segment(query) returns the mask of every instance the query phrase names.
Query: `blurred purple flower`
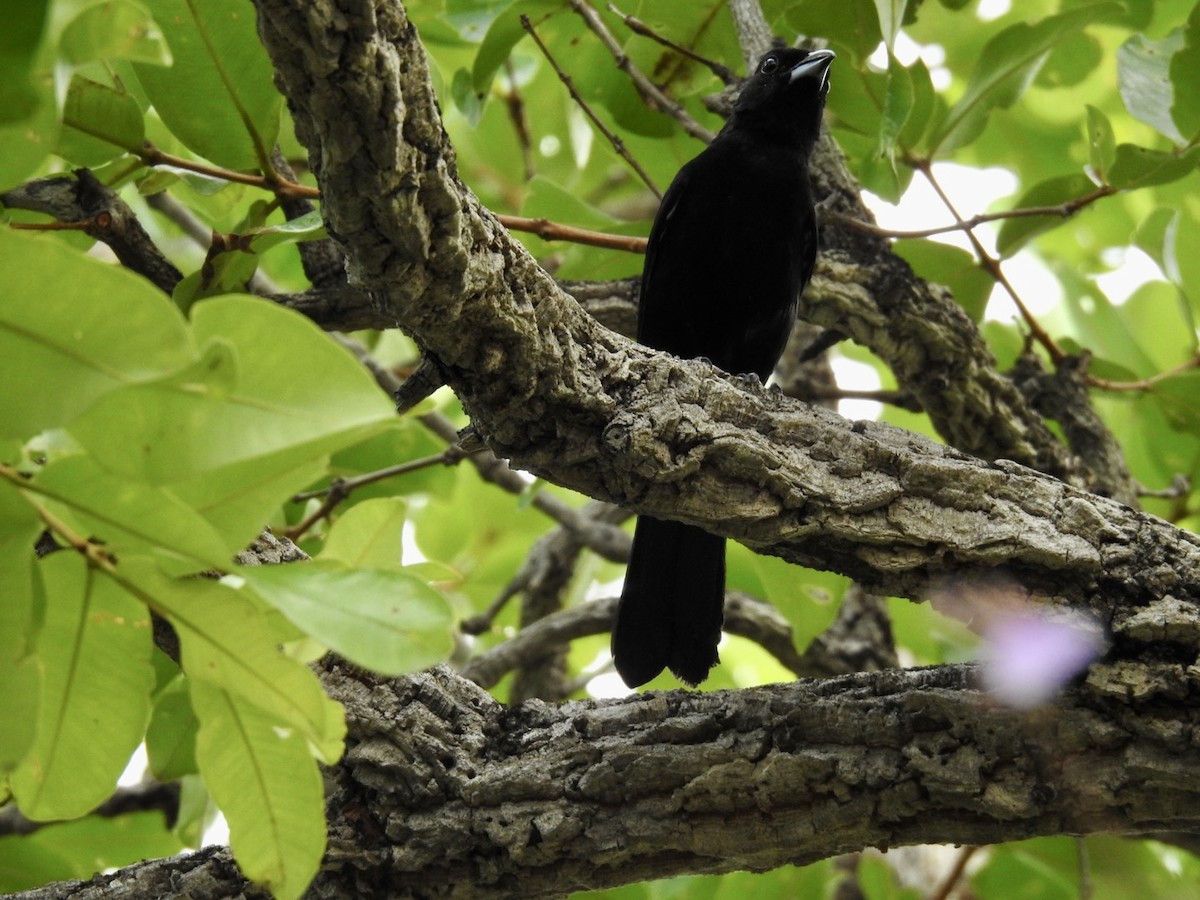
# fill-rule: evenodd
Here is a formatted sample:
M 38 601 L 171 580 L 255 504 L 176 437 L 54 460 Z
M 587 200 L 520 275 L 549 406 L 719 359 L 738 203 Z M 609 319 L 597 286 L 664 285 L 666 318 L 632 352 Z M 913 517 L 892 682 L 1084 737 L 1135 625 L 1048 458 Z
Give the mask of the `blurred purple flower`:
M 1101 642 L 1094 630 L 1083 625 L 1050 620 L 1030 610 L 1018 611 L 1010 610 L 991 616 L 984 630 L 985 646 L 983 651 L 984 681 L 987 688 L 999 702 L 1018 708 L 1029 709 L 1049 701 L 1068 680 L 1083 670 L 1102 651 Z

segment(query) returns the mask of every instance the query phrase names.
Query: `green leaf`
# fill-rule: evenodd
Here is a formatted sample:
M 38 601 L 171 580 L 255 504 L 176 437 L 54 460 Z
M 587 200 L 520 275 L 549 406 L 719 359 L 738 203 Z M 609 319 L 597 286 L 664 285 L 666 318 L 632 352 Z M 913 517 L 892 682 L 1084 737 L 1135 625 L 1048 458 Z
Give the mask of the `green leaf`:
M 1115 187 L 1127 189 L 1143 188 L 1177 181 L 1194 171 L 1200 161 L 1200 145 L 1194 146 L 1180 154 L 1163 152 L 1127 143 L 1117 145 L 1115 159 L 1108 173 L 1108 183 Z
M 46 824 L 29 835 L 7 835 L 0 838 L 0 891 L 6 892 L 27 890 L 56 881 L 86 880 L 96 873 L 133 864 L 143 860 L 172 856 L 184 849 L 183 843 L 165 824 L 163 812 L 143 811 L 113 817 L 91 816 L 78 821 Z
M 191 700 L 200 721 L 196 752 L 205 783 L 229 822 L 231 847 L 240 868 L 249 878 L 269 888 L 277 899 L 299 898 L 317 871 L 325 848 L 325 830 L 323 784 L 315 761 L 310 755 L 301 732 L 280 725 L 243 697 L 202 680 L 191 684 Z
M 37 473 L 33 486 L 38 493 L 50 500 L 48 507 L 58 513 L 68 509 L 81 533 L 103 541 L 107 549 L 118 557 L 149 552 L 159 557 L 161 562 L 178 567 L 177 575 L 209 568 L 224 568 L 239 547 L 227 545 L 209 523 L 190 507 L 166 490 L 116 476 L 102 469 L 86 456 L 70 456 L 52 462 Z
M 1132 236 L 1134 244 L 1152 258 L 1169 279 L 1177 283 L 1178 265 L 1175 258 L 1173 234 L 1180 215 L 1178 210 L 1160 206 L 1143 219 Z
M 0 155 L 0 188 L 6 189 L 15 185 L 43 166 L 58 142 L 60 127 L 58 112 L 50 78 L 38 84 L 40 91 L 33 93 L 24 119 L 0 121 L 0 146 L 5 149 Z M 4 83 L 0 74 L 0 84 Z
M 0 693 L 0 722 L 6 723 L 0 730 L 0 777 L 5 776 L 27 752 L 34 738 L 41 679 L 41 673 L 34 647 L 38 625 L 35 605 L 34 544 L 42 527 L 32 508 L 8 482 L 0 483 L 0 583 L 3 587 L 3 600 L 0 604 L 0 683 L 5 687 Z
M 1153 395 L 1172 427 L 1179 431 L 1200 436 L 1200 371 L 1190 370 L 1155 383 L 1153 390 Z
M 528 16 L 545 40 L 548 36 L 543 18 L 543 14 L 561 5 L 560 0 L 526 0 L 518 4 L 510 1 L 491 5 L 493 10 L 506 7 L 491 18 L 488 22 L 473 63 L 471 75 L 474 94 L 484 98 L 489 94 L 495 74 L 509 57 L 515 46 L 527 35 L 520 21 L 522 15 Z M 560 28 L 561 24 L 553 23 L 550 28 Z
M 1184 47 L 1172 56 L 1169 65 L 1169 75 L 1172 87 L 1173 101 L 1171 107 L 1171 117 L 1180 132 L 1190 141 L 1194 141 L 1200 134 L 1200 92 L 1197 88 L 1197 73 L 1200 69 L 1200 5 L 1193 7 L 1184 34 Z
M 0 228 L 0 267 L 8 276 L 4 303 L 0 305 L 0 380 L 6 387 L 0 394 L 0 435 L 23 437 L 70 422 L 102 396 L 122 386 L 157 379 L 193 361 L 196 353 L 181 317 L 165 298 L 143 279 L 128 271 L 87 258 L 57 241 L 18 235 Z
M 153 20 L 144 6 L 129 0 L 107 0 L 83 8 L 65 27 L 59 42 L 59 51 L 68 63 L 77 66 L 97 60 L 107 61 L 120 58 L 160 65 L 170 65 L 170 53 Z
M 1015 205 L 1015 209 L 1027 209 L 1035 207 L 1054 207 L 1090 194 L 1095 190 L 1095 184 L 1082 173 L 1078 173 L 1048 179 L 1032 186 L 1021 195 Z M 1002 257 L 1010 257 L 1035 236 L 1062 224 L 1067 219 L 1060 215 L 1046 216 L 1024 216 L 1007 218 L 1002 221 L 997 239 L 997 249 Z
M 337 562 L 317 560 L 311 562 L 276 566 L 244 567 L 237 572 L 257 594 L 302 630 L 355 663 L 384 674 L 397 675 L 427 667 L 443 661 L 452 649 L 454 616 L 445 599 L 425 583 L 401 571 L 348 568 Z
M 197 367 L 152 384 L 138 385 L 105 397 L 71 427 L 72 434 L 107 468 L 131 478 L 162 484 L 186 480 L 252 461 L 275 457 L 274 468 L 292 468 L 369 437 L 396 422 L 393 405 L 363 367 L 308 319 L 273 304 L 244 296 L 213 298 L 197 305 L 193 314 L 193 333 L 206 352 Z
M 327 473 L 328 459 L 325 455 L 297 459 L 288 450 L 277 454 L 226 466 L 216 471 L 199 473 L 193 477 L 171 485 L 170 492 L 198 511 L 224 538 L 228 546 L 242 548 L 255 538 L 262 529 L 268 514 L 300 490 Z
M 1057 43 L 1036 76 L 1036 82 L 1038 86 L 1054 89 L 1076 86 L 1082 82 L 1104 62 L 1107 55 L 1105 47 L 1092 35 L 1083 32 L 1079 32 L 1068 36 Z
M 402 498 L 388 497 L 358 503 L 338 519 L 329 533 L 320 556 L 320 560 L 341 562 L 349 566 L 383 569 L 398 568 L 402 565 L 402 539 L 408 506 Z
M 1117 4 L 1103 3 L 1068 11 L 1042 20 L 1032 25 L 1020 21 L 990 38 L 985 46 L 963 96 L 948 112 L 932 138 L 930 152 L 940 151 L 944 154 L 970 143 L 981 133 L 992 110 L 1011 106 L 1022 94 L 1056 43 L 1076 31 L 1119 14 L 1122 8 Z
M 144 129 L 142 109 L 130 94 L 87 79 L 76 74 L 69 84 L 62 121 L 66 127 L 61 134 L 58 150 L 61 155 L 75 163 L 95 167 L 125 153 L 138 154 L 143 149 Z
M 1141 284 L 1117 310 L 1128 334 L 1144 347 L 1154 369 L 1159 372 L 1175 369 L 1191 360 L 1197 350 L 1197 333 L 1190 316 L 1186 301 L 1176 285 L 1166 281 L 1152 280 Z
M 1176 29 L 1159 40 L 1151 40 L 1142 34 L 1135 34 L 1117 50 L 1118 80 L 1121 96 L 1129 113 L 1177 143 L 1184 143 L 1184 138 L 1172 118 L 1171 111 L 1174 101 L 1174 89 L 1170 76 L 1171 58 L 1185 45 L 1182 29 Z
M 920 900 L 922 894 L 915 889 L 902 886 L 891 866 L 884 860 L 876 856 L 863 855 L 859 860 L 856 870 L 856 880 L 865 900 Z
M 483 111 L 483 104 L 487 95 L 476 90 L 471 74 L 464 68 L 459 68 L 454 74 L 451 87 L 451 94 L 456 106 L 463 115 L 470 126 L 475 127 L 479 124 Z
M 45 557 L 39 565 L 46 593 L 45 621 L 36 645 L 43 673 L 36 739 L 29 754 L 12 774 L 11 784 L 21 810 L 31 819 L 42 820 L 77 817 L 86 813 L 108 797 L 144 733 L 149 716 L 153 671 L 150 666 L 151 634 L 148 612 L 111 581 L 88 566 L 76 553 L 62 552 Z
M 782 20 L 788 33 L 819 34 L 834 43 L 845 46 L 850 59 L 864 62 L 885 38 L 880 29 L 880 20 L 875 2 L 871 0 L 847 0 L 833 4 L 827 0 L 803 0 L 788 3 Z M 784 33 L 784 29 L 777 29 L 778 33 Z
M 198 772 L 195 750 L 198 721 L 191 706 L 188 680 L 180 675 L 162 689 L 156 697 L 145 740 L 150 769 L 157 779 L 167 782 Z
M 901 187 L 901 177 L 896 164 L 896 152 L 900 134 L 915 105 L 914 85 L 909 73 L 894 57 L 889 57 L 883 106 L 879 122 L 877 155 L 896 173 L 895 186 L 882 197 L 896 203 L 907 184 L 906 179 Z M 905 174 L 910 174 L 911 170 L 905 166 Z
M 875 6 L 879 20 L 880 30 L 889 55 L 893 52 L 895 40 L 904 21 L 907 8 L 907 0 L 875 0 Z
M 312 745 L 323 761 L 333 762 L 340 756 L 345 729 L 341 706 L 326 697 L 313 672 L 301 663 L 283 655 L 276 645 L 276 637 L 263 611 L 245 595 L 225 584 L 204 579 L 169 580 L 144 560 L 123 561 L 118 572 L 132 591 L 172 622 L 181 640 L 183 671 L 192 679 L 238 695 L 270 717 L 295 730 Z
M 19 123 L 33 116 L 37 108 L 43 101 L 40 91 L 33 85 L 34 77 L 33 68 L 40 48 L 49 5 L 48 0 L 26 0 L 26 2 L 11 4 L 5 10 L 4 28 L 0 30 L 0 124 Z
M 908 115 L 898 142 L 905 147 L 915 147 L 924 136 L 924 131 L 930 122 L 940 99 L 933 85 L 929 69 L 923 60 L 917 59 L 911 66 L 907 67 L 908 77 L 912 90 L 912 107 Z
M 1096 107 L 1089 104 L 1087 108 L 1087 131 L 1089 150 L 1089 161 L 1096 178 L 1102 183 L 1106 182 L 1109 171 L 1116 159 L 1115 136 L 1111 125 L 1106 115 Z
M 201 0 L 144 0 L 170 46 L 173 64 L 170 68 L 135 62 L 137 76 L 163 122 L 180 141 L 192 151 L 220 165 L 237 170 L 257 170 L 277 140 L 282 99 L 274 89 L 272 68 L 257 35 L 253 9 L 237 4 L 205 2 Z
M 322 217 L 317 209 L 303 215 L 279 224 L 264 225 L 243 230 L 240 235 L 250 239 L 250 246 L 254 253 L 261 254 L 277 246 L 295 244 L 324 239 L 328 237 Z
M 776 606 L 792 625 L 795 645 L 802 650 L 836 618 L 846 581 L 843 577 L 828 573 L 820 573 L 795 566 L 778 558 L 757 554 L 739 544 L 731 542 L 727 549 L 728 581 L 731 587 L 736 586 Z
M 982 321 L 985 309 L 995 284 L 994 280 L 980 268 L 974 255 L 960 248 L 932 240 L 898 240 L 893 245 L 896 252 L 905 259 L 922 278 L 944 285 L 952 291 L 955 301 L 977 322 Z

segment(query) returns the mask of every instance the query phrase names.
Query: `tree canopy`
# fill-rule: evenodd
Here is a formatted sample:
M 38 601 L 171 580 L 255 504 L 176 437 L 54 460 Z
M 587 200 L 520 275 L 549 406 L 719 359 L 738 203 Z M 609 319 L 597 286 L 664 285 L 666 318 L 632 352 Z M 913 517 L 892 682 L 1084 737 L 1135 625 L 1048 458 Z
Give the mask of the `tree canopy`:
M 581 0 L 31 0 L 13 8 L 0 43 L 0 273 L 0 722 L 0 889 L 38 896 L 559 896 L 599 889 L 614 897 L 821 896 L 851 884 L 864 896 L 1200 896 L 1197 654 L 1200 649 L 1200 348 L 1200 173 L 1200 6 L 1190 0 L 1100 2 L 649 0 L 606 6 Z M 774 40 L 835 49 L 825 135 L 813 163 L 823 251 L 772 388 L 633 344 L 640 252 L 662 189 L 719 128 L 741 74 Z M 620 696 L 606 651 L 632 512 L 687 521 L 731 538 L 723 662 L 698 692 L 661 675 L 644 694 Z M 926 189 L 937 226 L 895 231 L 872 214 Z M 230 846 L 197 849 L 218 808 L 229 824 Z M 1063 661 L 1062 634 L 1084 635 L 1086 670 Z M 148 762 L 141 784 L 117 786 L 139 746 Z M 879 412 L 847 419 L 837 404 L 864 399 Z

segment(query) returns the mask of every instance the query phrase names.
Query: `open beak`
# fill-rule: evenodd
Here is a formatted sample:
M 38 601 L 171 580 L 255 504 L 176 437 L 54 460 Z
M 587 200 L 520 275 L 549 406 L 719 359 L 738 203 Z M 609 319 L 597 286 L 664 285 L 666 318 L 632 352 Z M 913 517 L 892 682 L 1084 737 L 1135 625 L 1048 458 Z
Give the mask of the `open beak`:
M 814 77 L 819 79 L 821 92 L 828 91 L 828 72 L 832 62 L 836 57 L 836 53 L 830 49 L 812 50 L 808 56 L 791 70 L 788 80 L 792 83 L 801 78 Z

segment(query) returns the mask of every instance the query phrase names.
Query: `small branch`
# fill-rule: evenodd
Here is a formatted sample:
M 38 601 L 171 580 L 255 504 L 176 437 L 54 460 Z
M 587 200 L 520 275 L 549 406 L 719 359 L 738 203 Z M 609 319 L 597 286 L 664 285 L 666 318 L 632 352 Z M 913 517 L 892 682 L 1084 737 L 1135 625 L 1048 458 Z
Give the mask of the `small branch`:
M 752 71 L 758 60 L 771 47 L 775 37 L 765 17 L 759 0 L 730 0 L 728 7 L 738 37 L 738 41 L 748 71 Z
M 919 239 L 959 231 L 969 231 L 985 223 L 1015 218 L 1042 217 L 1068 218 L 1092 203 L 1118 192 L 1116 188 L 1105 185 L 1087 194 L 1060 204 L 1016 209 L 976 215 L 968 219 L 958 219 L 955 223 L 926 229 L 903 231 L 887 229 L 866 221 L 836 213 L 829 214 L 830 219 L 860 231 L 882 237 L 893 239 Z
M 304 534 L 319 521 L 327 516 L 357 489 L 381 481 L 437 465 L 451 466 L 457 464 L 469 455 L 455 446 L 451 446 L 441 453 L 402 463 L 353 478 L 336 478 L 325 488 L 294 495 L 293 502 L 302 502 L 322 496 L 326 497 L 320 507 L 296 525 L 282 531 L 282 535 L 294 541 Z
M 949 900 L 952 893 L 962 879 L 969 862 L 980 848 L 976 846 L 966 846 L 961 849 L 954 866 L 941 885 L 930 895 L 929 900 Z
M 609 141 L 617 154 L 624 159 L 653 193 L 661 199 L 662 193 L 641 166 L 628 151 L 620 137 L 608 128 L 589 106 L 576 89 L 570 76 L 560 67 L 548 48 L 537 33 L 528 16 L 522 15 L 520 19 L 523 27 L 533 39 L 564 85 L 572 98 L 594 125 Z
M 971 228 L 966 228 L 965 223 L 933 174 L 930 160 L 918 160 L 913 162 L 914 167 L 923 174 L 957 222 L 962 225 L 981 265 L 1010 296 L 1034 337 L 1047 351 L 1055 363 L 1060 362 L 1067 354 L 1056 342 L 1049 333 L 1045 331 L 1008 280 L 1002 269 L 1000 262 L 988 253 Z
M 657 33 L 642 21 L 633 16 L 623 12 L 610 2 L 606 5 L 608 10 L 621 18 L 625 25 L 634 33 L 652 40 L 706 67 L 726 85 L 733 85 L 739 80 L 737 74 L 723 64 L 696 53 L 691 49 L 678 44 Z
M 913 412 L 921 412 L 922 408 L 918 400 L 910 393 L 904 390 L 864 390 L 838 388 L 827 390 L 817 389 L 809 392 L 805 399 L 812 403 L 847 400 L 866 400 L 894 406 Z
M 166 153 L 147 140 L 139 157 L 149 166 L 168 166 L 219 179 L 261 188 L 272 192 L 279 196 L 300 197 L 317 200 L 321 195 L 318 189 L 295 183 L 277 176 L 256 175 L 209 165 Z
M 532 139 L 525 111 L 524 99 L 516 83 L 515 71 L 510 58 L 505 63 L 505 72 L 509 85 L 509 89 L 504 97 L 510 120 L 514 127 L 522 153 L 525 181 L 529 181 L 536 175 L 532 150 Z
M 644 253 L 647 241 L 642 237 L 617 235 L 587 230 L 555 223 L 543 218 L 530 218 L 507 215 L 496 215 L 499 222 L 510 230 L 532 233 L 545 240 L 563 240 L 575 243 L 634 253 Z
M 613 56 L 617 67 L 629 77 L 635 88 L 651 108 L 662 112 L 678 121 L 686 133 L 706 143 L 711 143 L 716 134 L 695 120 L 681 105 L 666 95 L 643 73 L 632 62 L 624 52 L 620 44 L 604 24 L 598 13 L 585 0 L 569 0 L 571 7 L 597 36 Z
M 1097 377 L 1089 374 L 1087 379 L 1090 386 L 1105 390 L 1116 392 L 1145 392 L 1153 389 L 1155 385 L 1162 381 L 1178 375 L 1200 366 L 1200 353 L 1196 353 L 1192 358 L 1177 366 L 1145 378 L 1132 381 L 1116 381 Z

